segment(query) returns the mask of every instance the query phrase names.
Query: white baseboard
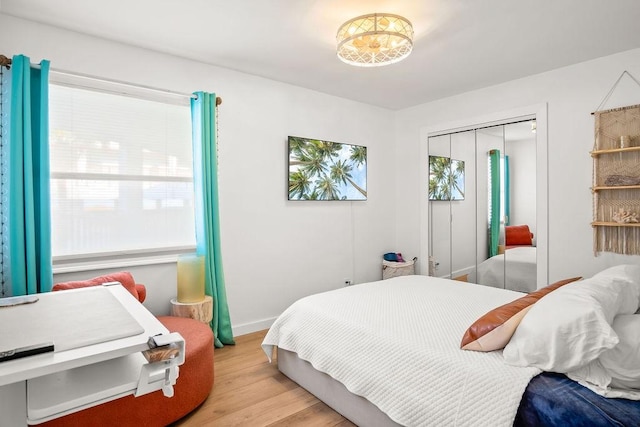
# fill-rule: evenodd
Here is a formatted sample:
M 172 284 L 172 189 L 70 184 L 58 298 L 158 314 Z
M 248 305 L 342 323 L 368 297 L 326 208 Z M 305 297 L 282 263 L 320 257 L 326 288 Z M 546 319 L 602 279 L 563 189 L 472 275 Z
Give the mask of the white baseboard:
M 232 326 L 233 337 L 251 333 L 259 331 L 270 328 L 272 324 L 273 324 L 277 317 L 270 318 L 261 320 L 254 322 L 247 323 L 240 325 Z

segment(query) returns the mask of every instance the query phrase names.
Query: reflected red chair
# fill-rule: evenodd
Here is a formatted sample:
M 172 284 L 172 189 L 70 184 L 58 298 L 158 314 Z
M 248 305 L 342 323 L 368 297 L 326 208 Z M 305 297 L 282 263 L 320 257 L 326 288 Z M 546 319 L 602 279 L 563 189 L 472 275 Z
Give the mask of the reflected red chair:
M 533 233 L 531 233 L 528 225 L 514 225 L 512 226 L 505 226 L 505 241 L 506 249 L 522 246 L 533 246 Z

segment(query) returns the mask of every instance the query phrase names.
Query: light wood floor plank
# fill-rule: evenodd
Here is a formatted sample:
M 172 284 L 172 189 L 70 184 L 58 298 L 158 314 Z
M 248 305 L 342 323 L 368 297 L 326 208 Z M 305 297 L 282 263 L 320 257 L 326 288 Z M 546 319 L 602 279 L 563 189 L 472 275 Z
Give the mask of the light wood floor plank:
M 216 426 L 267 426 L 274 422 L 287 417 L 308 407 L 319 401 L 313 395 L 298 387 L 287 392 L 262 400 L 255 404 L 214 421 Z
M 248 384 L 250 384 L 265 378 L 281 375 L 275 364 L 268 366 L 264 366 L 264 364 L 258 364 L 244 369 L 222 374 L 215 373 L 215 391 L 222 393 L 229 393 Z
M 227 346 L 214 352 L 215 381 L 210 395 L 200 407 L 186 417 L 173 424 L 173 427 L 191 427 L 210 426 L 223 427 L 232 426 L 271 427 L 307 426 L 314 427 L 353 427 L 353 424 L 278 371 L 276 361 L 270 364 L 260 346 L 267 330 L 236 337 L 236 346 Z
M 269 425 L 269 427 L 295 427 L 299 426 L 312 427 L 318 427 L 344 425 L 353 425 L 338 413 L 334 411 L 328 406 L 322 402 L 319 402 L 292 415 Z M 347 421 L 348 424 L 339 424 Z

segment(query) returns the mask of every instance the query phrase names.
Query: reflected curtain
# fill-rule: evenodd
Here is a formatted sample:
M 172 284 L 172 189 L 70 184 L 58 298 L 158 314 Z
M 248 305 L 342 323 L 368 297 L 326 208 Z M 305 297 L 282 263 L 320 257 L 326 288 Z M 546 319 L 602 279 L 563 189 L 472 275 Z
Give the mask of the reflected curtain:
M 500 233 L 500 150 L 491 150 L 489 153 L 490 177 L 490 205 L 489 228 L 489 256 L 491 257 L 498 254 L 498 249 Z
M 505 155 L 504 158 L 504 202 L 505 226 L 510 225 L 510 175 L 509 156 Z
M 214 335 L 215 347 L 221 347 L 225 344 L 235 344 L 233 337 L 225 287 L 220 239 L 217 156 L 216 125 L 216 97 L 215 93 L 196 92 L 197 99 L 191 99 L 192 137 L 193 147 L 196 230 L 197 254 L 204 256 L 205 268 L 205 294 L 212 296 L 214 304 L 213 317 L 211 325 Z
M 3 230 L 2 277 L 3 285 L 15 296 L 51 291 L 52 283 L 50 198 L 49 182 L 48 89 L 49 61 L 43 60 L 39 66 L 32 66 L 28 57 L 16 54 L 12 59 L 11 69 L 8 74 L 9 84 L 9 109 L 7 115 L 3 106 L 2 168 Z

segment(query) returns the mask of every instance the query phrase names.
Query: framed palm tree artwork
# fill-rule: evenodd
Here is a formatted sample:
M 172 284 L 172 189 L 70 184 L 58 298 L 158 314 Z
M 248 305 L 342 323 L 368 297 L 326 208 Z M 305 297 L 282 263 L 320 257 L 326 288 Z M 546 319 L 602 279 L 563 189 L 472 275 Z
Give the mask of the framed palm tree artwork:
M 365 146 L 354 145 L 300 137 L 288 136 L 288 200 L 316 200 L 361 201 L 367 199 L 367 150 Z
M 429 181 L 428 194 L 429 200 L 437 201 L 464 200 L 465 186 L 465 168 L 464 161 L 458 160 L 454 160 L 448 157 L 436 156 L 429 156 Z

